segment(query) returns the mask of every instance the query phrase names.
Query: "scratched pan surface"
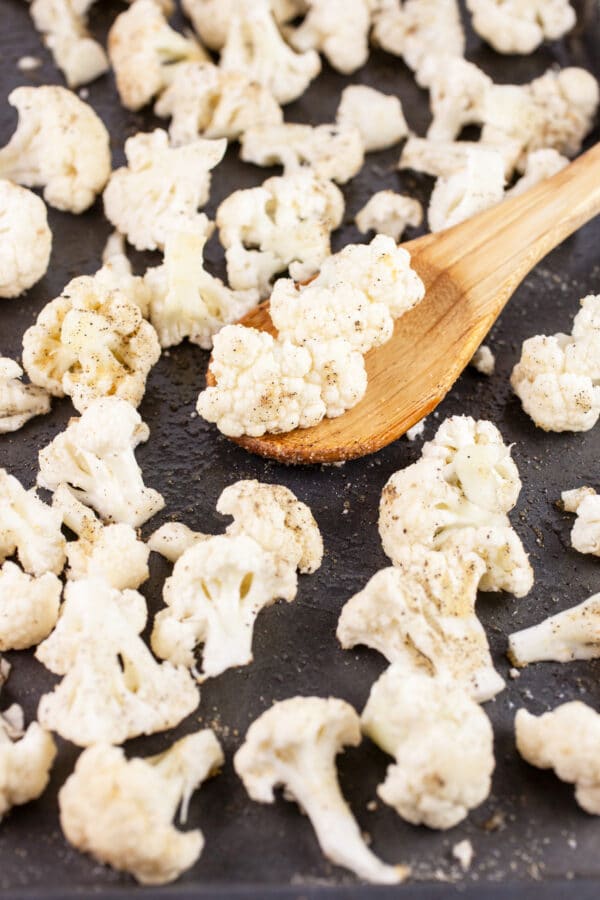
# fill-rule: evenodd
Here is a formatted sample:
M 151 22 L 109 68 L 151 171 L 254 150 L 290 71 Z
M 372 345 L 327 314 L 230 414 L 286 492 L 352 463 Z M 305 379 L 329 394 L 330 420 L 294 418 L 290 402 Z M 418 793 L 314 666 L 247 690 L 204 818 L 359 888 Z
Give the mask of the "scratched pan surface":
M 538 267 L 517 292 L 489 339 L 499 364 L 490 380 L 468 370 L 426 428 L 429 439 L 442 417 L 459 412 L 492 419 L 513 446 L 524 487 L 513 520 L 531 556 L 537 579 L 530 597 L 518 601 L 509 596 L 482 595 L 477 610 L 488 632 L 496 665 L 507 680 L 507 689 L 485 707 L 494 724 L 497 765 L 490 799 L 450 833 L 438 833 L 408 825 L 387 807 L 368 808 L 389 760 L 368 741 L 339 757 L 342 786 L 361 825 L 384 860 L 412 864 L 415 881 L 395 893 L 408 897 L 445 897 L 463 888 L 469 897 L 560 897 L 572 889 L 580 899 L 600 895 L 600 822 L 577 809 L 572 788 L 520 761 L 514 747 L 513 717 L 520 705 L 538 712 L 577 697 L 600 709 L 600 662 L 533 665 L 512 681 L 505 655 L 507 634 L 600 591 L 600 562 L 569 550 L 570 519 L 554 506 L 561 490 L 584 483 L 598 486 L 599 429 L 583 435 L 547 435 L 535 428 L 509 390 L 508 377 L 523 339 L 537 332 L 568 331 L 580 297 L 600 290 L 600 223 L 589 224 Z M 296 602 L 277 605 L 259 615 L 254 640 L 255 662 L 205 684 L 199 711 L 173 732 L 129 743 L 128 752 L 151 753 L 201 724 L 214 726 L 228 756 L 224 773 L 201 789 L 191 802 L 188 827 L 201 827 L 207 839 L 203 858 L 173 887 L 150 893 L 163 897 L 368 896 L 371 891 L 322 858 L 308 821 L 280 798 L 273 807 L 250 803 L 232 769 L 231 758 L 250 722 L 273 702 L 299 693 L 343 696 L 360 710 L 385 661 L 369 650 L 342 651 L 335 641 L 336 620 L 343 603 L 386 563 L 375 528 L 380 490 L 391 473 L 417 459 L 421 445 L 402 439 L 375 456 L 339 467 L 287 468 L 247 455 L 193 415 L 196 396 L 203 383 L 208 354 L 186 344 L 165 354 L 151 374 L 141 410 L 152 437 L 137 453 L 147 482 L 165 495 L 167 508 L 144 527 L 145 535 L 168 519 L 183 520 L 195 529 L 218 532 L 225 524 L 213 511 L 221 489 L 239 477 L 286 484 L 311 506 L 323 532 L 327 553 L 321 570 L 311 577 L 302 577 Z M 13 811 L 0 827 L 0 888 L 8 897 L 129 896 L 141 890 L 127 877 L 95 864 L 66 845 L 58 826 L 56 793 L 73 767 L 78 750 L 59 740 L 60 750 L 48 792 L 37 802 Z M 49 210 L 55 245 L 49 274 L 24 299 L 0 303 L 0 352 L 19 357 L 22 333 L 71 276 L 96 270 L 109 229 L 99 204 L 80 218 Z M 420 134 L 427 126 L 427 100 L 399 59 L 374 52 L 367 67 L 348 80 L 327 69 L 301 100 L 286 109 L 287 119 L 318 123 L 332 120 L 340 89 L 351 80 L 400 93 L 410 125 Z M 16 119 L 4 98 L 18 84 L 62 83 L 31 27 L 22 0 L 0 0 L 0 143 L 6 143 Z M 530 58 L 500 58 L 471 38 L 469 56 L 499 81 L 527 81 L 553 64 L 583 64 L 600 74 L 600 25 L 594 4 L 579 12 L 581 26 L 567 41 L 542 49 Z M 338 246 L 358 237 L 351 223 L 356 211 L 376 189 L 402 188 L 426 201 L 431 180 L 395 171 L 398 149 L 368 157 L 363 172 L 346 188 L 347 220 L 335 239 Z M 73 410 L 66 399 L 55 403 L 51 415 L 33 421 L 17 434 L 0 438 L 0 463 L 31 486 L 36 478 L 37 451 L 64 427 Z M 154 124 L 150 114 L 131 115 L 121 109 L 110 76 L 89 87 L 89 99 L 111 131 L 116 162 L 121 162 L 124 137 Z M 19 701 L 33 717 L 39 696 L 55 681 L 27 652 L 8 655 L 14 669 L 1 704 Z M 235 146 L 214 175 L 210 212 L 233 188 L 258 184 L 271 173 L 238 162 Z M 161 584 L 170 567 L 153 554 L 151 579 L 143 588 L 153 614 L 160 606 Z M 476 856 L 469 874 L 461 875 L 450 856 L 451 847 L 462 838 L 471 839 Z M 105 1 L 93 12 L 92 29 L 101 37 L 120 5 Z M 26 53 L 43 57 L 43 68 L 26 75 L 17 71 L 17 60 Z M 214 239 L 207 255 L 212 270 L 222 271 L 222 260 Z M 157 257 L 137 257 L 136 264 L 146 265 Z

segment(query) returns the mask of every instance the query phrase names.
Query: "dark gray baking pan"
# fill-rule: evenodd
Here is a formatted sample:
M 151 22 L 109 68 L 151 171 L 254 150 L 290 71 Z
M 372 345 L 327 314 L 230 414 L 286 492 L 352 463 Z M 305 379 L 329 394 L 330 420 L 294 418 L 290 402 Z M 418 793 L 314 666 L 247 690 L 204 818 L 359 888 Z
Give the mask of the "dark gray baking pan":
M 334 695 L 347 699 L 360 710 L 385 661 L 367 649 L 343 652 L 334 640 L 339 609 L 385 562 L 376 527 L 379 494 L 391 473 L 417 459 L 421 444 L 401 439 L 377 455 L 338 467 L 287 468 L 246 454 L 192 414 L 196 397 L 203 384 L 208 355 L 187 343 L 165 354 L 150 376 L 141 411 L 152 437 L 137 453 L 147 482 L 166 496 L 167 508 L 144 527 L 146 534 L 168 519 L 181 519 L 196 529 L 219 532 L 225 525 L 213 508 L 222 489 L 236 479 L 252 477 L 285 484 L 312 507 L 325 538 L 326 558 L 315 576 L 301 578 L 298 600 L 263 611 L 256 625 L 253 665 L 228 672 L 203 686 L 200 709 L 176 731 L 129 743 L 128 753 L 151 753 L 201 724 L 214 727 L 228 755 L 225 770 L 193 797 L 187 827 L 201 827 L 207 840 L 201 860 L 174 885 L 158 890 L 144 889 L 148 897 L 199 898 L 412 898 L 560 898 L 572 895 L 582 900 L 600 897 L 600 822 L 577 808 L 571 787 L 521 761 L 514 747 L 513 718 L 519 706 L 538 712 L 577 697 L 600 709 L 600 662 L 535 665 L 511 680 L 505 655 L 508 633 L 582 600 L 600 589 L 600 562 L 569 549 L 570 518 L 555 507 L 561 490 L 585 483 L 600 487 L 598 429 L 585 434 L 547 435 L 533 426 L 510 391 L 508 378 L 523 339 L 538 332 L 568 331 L 580 297 L 600 290 L 600 220 L 585 227 L 537 267 L 514 296 L 488 341 L 497 355 L 497 371 L 489 380 L 469 369 L 425 428 L 428 439 L 445 416 L 459 412 L 493 420 L 513 447 L 524 485 L 513 519 L 535 565 L 536 585 L 528 598 L 483 594 L 477 610 L 487 629 L 497 667 L 507 680 L 507 689 L 485 707 L 494 724 L 497 765 L 490 799 L 447 834 L 409 826 L 384 804 L 370 805 L 389 761 L 369 740 L 339 757 L 342 786 L 361 825 L 384 860 L 411 864 L 414 880 L 393 890 L 367 887 L 323 859 L 307 819 L 280 798 L 273 807 L 251 803 L 232 770 L 231 759 L 250 722 L 274 701 L 298 694 Z M 62 741 L 49 789 L 39 801 L 12 811 L 0 827 L 0 886 L 6 896 L 57 900 L 77 895 L 124 898 L 142 890 L 128 877 L 96 864 L 67 845 L 58 825 L 56 793 L 73 767 L 79 750 Z M 109 228 L 99 204 L 79 218 L 49 210 L 55 246 L 49 275 L 22 299 L 0 303 L 0 352 L 19 357 L 22 333 L 72 276 L 96 270 Z M 400 60 L 375 51 L 366 67 L 348 80 L 327 69 L 302 99 L 285 110 L 289 121 L 331 122 L 341 88 L 351 80 L 400 94 L 411 127 L 422 135 L 427 125 L 427 97 Z M 17 119 L 4 100 L 13 86 L 62 81 L 31 27 L 23 0 L 0 0 L 0 143 L 7 141 Z M 525 58 L 499 57 L 470 36 L 469 56 L 500 82 L 526 82 L 554 64 L 581 64 L 600 74 L 600 25 L 595 4 L 578 4 L 579 26 L 567 39 Z M 432 181 L 395 170 L 399 149 L 369 156 L 361 174 L 346 187 L 347 218 L 336 238 L 337 247 L 358 238 L 352 216 L 375 190 L 400 188 L 426 201 Z M 74 410 L 66 399 L 55 402 L 51 414 L 0 440 L 0 463 L 29 485 L 35 482 L 38 450 L 63 428 Z M 113 138 L 115 162 L 121 162 L 124 137 L 155 124 L 150 113 L 135 115 L 122 111 L 109 75 L 89 87 L 89 100 L 107 124 Z M 18 700 L 33 717 L 40 694 L 53 684 L 53 677 L 26 652 L 8 655 L 14 670 L 3 696 L 3 705 Z M 257 185 L 271 172 L 240 163 L 235 145 L 214 175 L 210 212 L 235 187 Z M 161 607 L 161 586 L 169 566 L 153 554 L 151 580 L 143 587 L 152 613 Z M 463 875 L 451 858 L 451 847 L 462 838 L 470 838 L 476 855 L 470 871 Z M 91 28 L 102 38 L 120 4 L 107 0 L 94 8 Z M 43 58 L 43 68 L 25 75 L 18 70 L 16 61 L 25 54 Z M 222 272 L 222 257 L 213 238 L 207 255 L 212 271 Z M 140 267 L 158 257 L 134 257 Z

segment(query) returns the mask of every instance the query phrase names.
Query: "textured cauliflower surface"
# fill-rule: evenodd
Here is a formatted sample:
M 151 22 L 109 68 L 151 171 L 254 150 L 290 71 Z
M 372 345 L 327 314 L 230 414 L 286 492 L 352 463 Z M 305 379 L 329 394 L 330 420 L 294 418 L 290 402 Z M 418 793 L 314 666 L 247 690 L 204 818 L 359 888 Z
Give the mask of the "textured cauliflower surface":
M 11 432 L 18 430 L 32 417 L 48 413 L 50 409 L 50 397 L 44 389 L 32 384 L 24 384 L 21 380 L 24 370 L 13 360 L 6 357 L 0 357 L 0 434 Z
M 568 0 L 467 0 L 467 6 L 472 15 L 472 23 L 474 30 L 498 52 L 506 54 L 530 54 L 545 40 L 557 40 L 572 29 L 576 21 L 575 11 Z
M 363 235 L 371 231 L 391 237 L 395 242 L 399 242 L 402 235 L 408 226 L 417 227 L 423 222 L 423 210 L 419 201 L 411 197 L 399 194 L 391 190 L 384 190 L 375 193 L 359 211 L 356 215 L 355 222 L 358 229 Z
M 40 280 L 47 273 L 52 245 L 52 234 L 48 225 L 46 207 L 42 200 L 30 191 L 4 179 L 0 179 L 0 231 L 2 238 L 0 245 L 0 298 L 12 298 L 17 297 Z
M 546 148 L 532 151 L 528 153 L 524 164 L 524 173 L 510 190 L 506 191 L 506 198 L 519 196 L 532 187 L 556 174 L 568 165 L 569 160 L 552 148 Z
M 234 14 L 239 8 L 240 0 L 182 0 L 182 7 L 192 22 L 195 29 L 206 46 L 213 50 L 220 50 L 226 42 L 231 20 Z M 270 0 L 269 4 L 273 17 L 278 24 L 282 24 L 296 17 L 305 11 L 306 5 L 304 0 Z
M 354 0 L 350 5 L 344 0 L 306 0 L 308 8 L 307 14 L 299 27 L 290 31 L 289 40 L 298 51 L 317 50 L 323 53 L 333 68 L 344 74 L 351 74 L 366 63 L 369 55 L 369 35 L 371 24 L 371 12 L 372 0 Z
M 7 561 L 0 568 L 0 651 L 28 649 L 46 638 L 57 622 L 62 584 L 55 574 L 48 572 L 36 578 L 25 573 L 14 563 Z
M 509 636 L 509 656 L 514 665 L 521 666 L 540 661 L 568 662 L 579 659 L 593 659 L 600 656 L 600 594 L 595 594 L 578 605 L 547 618 L 538 624 Z
M 44 503 L 37 495 L 34 489 L 26 490 L 15 477 L 11 476 L 5 469 L 0 469 L 0 564 L 16 552 L 20 563 L 25 571 L 37 577 L 49 572 L 60 575 L 65 561 L 65 539 L 61 531 L 61 515 Z
M 86 28 L 87 8 L 90 4 L 86 2 L 83 5 L 75 0 L 33 0 L 30 6 L 30 12 L 35 28 L 42 34 L 58 68 L 63 72 L 69 88 L 75 88 L 93 81 L 108 70 L 109 62 L 103 47 L 89 35 Z
M 398 0 L 375 0 L 373 15 L 373 38 L 385 51 L 402 57 L 408 66 L 416 72 L 419 80 L 419 71 L 427 56 L 433 56 L 439 59 L 446 56 L 463 57 L 465 49 L 465 37 L 460 18 L 458 3 L 454 0 L 406 0 L 402 3 Z
M 473 147 L 467 154 L 464 168 L 450 175 L 439 177 L 432 192 L 428 209 L 428 219 L 430 230 L 436 232 L 452 227 L 501 202 L 504 198 L 505 170 L 504 160 L 501 154 L 491 149 Z
M 571 532 L 571 544 L 573 548 L 582 553 L 600 556 L 600 498 L 592 488 L 585 487 L 563 492 L 561 497 L 565 511 L 576 513 L 576 519 Z
M 404 115 L 400 99 L 396 96 L 385 94 L 366 85 L 351 85 L 344 88 L 336 114 L 336 122 L 343 127 L 353 127 L 359 131 L 366 152 L 382 150 L 394 145 L 408 135 L 408 128 Z
M 493 81 L 476 65 L 460 57 L 449 56 L 440 61 L 435 55 L 426 58 L 420 73 L 420 81 L 428 86 L 430 94 L 430 105 L 432 116 L 432 121 L 427 132 L 427 140 L 454 141 L 465 126 L 482 124 L 483 118 L 484 101 Z

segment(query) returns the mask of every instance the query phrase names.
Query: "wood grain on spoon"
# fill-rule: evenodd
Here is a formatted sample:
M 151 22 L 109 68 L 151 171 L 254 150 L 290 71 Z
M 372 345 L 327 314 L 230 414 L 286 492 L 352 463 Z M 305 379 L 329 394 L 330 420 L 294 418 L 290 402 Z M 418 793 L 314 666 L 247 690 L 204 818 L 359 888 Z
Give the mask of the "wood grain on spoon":
M 518 197 L 506 201 L 445 232 L 425 236 L 403 245 L 411 253 L 413 266 L 423 280 L 427 291 L 423 302 L 396 322 L 393 336 L 388 343 L 369 352 L 365 357 L 368 380 L 367 393 L 358 405 L 336 419 L 325 419 L 316 426 L 286 433 L 234 439 L 236 443 L 251 452 L 287 463 L 328 463 L 355 458 L 375 452 L 401 436 L 439 404 L 463 371 L 518 285 L 539 260 L 600 211 L 600 143 L 562 171 Z M 242 324 L 275 334 L 266 301 L 241 319 Z M 216 383 L 209 369 L 207 384 Z

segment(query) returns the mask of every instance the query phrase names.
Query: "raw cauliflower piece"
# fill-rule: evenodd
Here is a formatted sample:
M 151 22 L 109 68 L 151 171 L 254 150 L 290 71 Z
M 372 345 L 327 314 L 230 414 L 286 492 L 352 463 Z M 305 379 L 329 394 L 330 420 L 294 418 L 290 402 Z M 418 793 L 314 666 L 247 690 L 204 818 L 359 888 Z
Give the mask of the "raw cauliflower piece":
M 451 56 L 440 59 L 436 56 L 427 56 L 424 61 L 420 73 L 420 82 L 427 85 L 430 93 L 430 105 L 432 116 L 432 121 L 427 132 L 427 140 L 454 141 L 466 125 L 481 124 L 483 120 L 484 99 L 492 85 L 492 80 L 477 66 L 460 57 Z
M 191 547 L 175 563 L 172 576 L 166 580 L 163 595 L 166 607 L 157 614 L 151 638 L 152 649 L 158 657 L 192 670 L 199 680 L 217 676 L 229 668 L 248 664 L 253 661 L 252 644 L 254 622 L 259 612 L 280 598 L 290 602 L 295 598 L 297 588 L 295 568 L 288 566 L 276 566 L 272 555 L 253 539 L 244 535 L 212 537 Z M 201 675 L 197 675 L 195 651 L 203 643 Z
M 519 179 L 505 194 L 505 198 L 519 196 L 532 187 L 556 174 L 568 165 L 569 160 L 554 149 L 548 148 L 531 151 L 526 156 L 524 174 Z
M 579 552 L 600 556 L 600 498 L 591 487 L 583 487 L 578 489 L 562 492 L 561 498 L 566 512 L 576 513 L 576 519 L 571 534 L 571 546 Z
M 45 639 L 54 627 L 58 617 L 62 584 L 55 574 L 48 572 L 36 578 L 25 573 L 14 563 L 7 561 L 0 568 L 0 651 L 28 649 Z
M 2 240 L 0 244 L 0 298 L 12 298 L 17 297 L 40 280 L 47 273 L 52 246 L 52 233 L 48 225 L 46 207 L 42 200 L 30 191 L 5 179 L 0 179 L 0 230 L 2 234 Z
M 26 331 L 23 340 L 23 365 L 32 382 L 45 389 L 55 396 L 69 395 L 76 409 L 82 413 L 95 400 L 102 397 L 119 397 L 137 407 L 144 395 L 148 373 L 160 356 L 160 345 L 154 328 L 144 319 L 137 303 L 128 294 L 129 284 L 124 283 L 124 291 L 107 280 L 101 269 L 95 276 L 78 276 L 67 285 L 60 296 L 46 305 L 39 314 L 35 324 Z
M 600 594 L 595 594 L 580 604 L 549 617 L 538 624 L 509 635 L 509 657 L 516 666 L 525 666 L 534 662 L 545 661 L 568 662 L 580 659 L 592 659 L 600 657 Z
M 89 35 L 86 26 L 86 14 L 89 3 L 82 4 L 72 0 L 33 0 L 30 6 L 30 13 L 35 27 L 44 37 L 46 44 L 51 51 L 56 65 L 63 72 L 69 88 L 75 88 L 93 81 L 109 70 L 109 62 L 103 47 Z
M 104 521 L 123 523 L 137 528 L 164 506 L 164 499 L 158 492 L 145 486 L 134 453 L 135 446 L 149 438 L 149 429 L 132 405 L 113 396 L 92 401 L 80 418 L 71 419 L 65 431 L 61 432 L 39 454 L 40 470 L 38 476 L 38 485 L 53 491 L 65 482 L 76 498 L 95 509 Z M 62 515 L 57 511 L 53 514 L 60 519 Z
M 430 230 L 436 232 L 452 227 L 501 202 L 504 198 L 505 170 L 504 160 L 499 152 L 483 148 L 468 151 L 465 168 L 445 177 L 438 178 L 431 195 L 428 211 L 428 219 Z
M 482 344 L 474 354 L 469 364 L 480 373 L 489 377 L 495 372 L 495 357 L 488 345 Z
M 35 489 L 25 490 L 18 480 L 4 469 L 0 469 L 0 564 L 16 552 L 20 563 L 25 571 L 37 577 L 49 572 L 57 575 L 61 573 L 65 562 L 65 539 L 61 531 L 61 518 L 59 514 L 40 500 L 36 493 Z
M 118 592 L 103 580 L 84 579 L 66 582 L 64 600 L 55 631 L 37 647 L 36 658 L 55 674 L 65 676 L 53 691 L 42 696 L 38 709 L 38 718 L 41 724 L 81 747 L 99 743 L 120 744 L 133 737 L 165 730 L 176 726 L 198 706 L 199 692 L 187 670 L 173 667 L 169 662 L 157 663 L 139 635 L 146 623 L 147 612 L 144 598 L 135 591 Z
M 207 53 L 191 35 L 184 36 L 171 28 L 159 3 L 154 0 L 137 0 L 116 18 L 110 30 L 108 38 L 108 53 L 115 75 L 117 87 L 121 101 L 128 110 L 139 110 L 170 84 L 174 72 L 181 63 L 197 60 L 204 61 L 208 58 Z
M 190 797 L 206 779 L 217 773 L 225 759 L 218 740 L 209 728 L 184 737 L 156 756 L 126 759 L 123 749 L 102 744 L 88 748 L 79 757 L 74 770 L 59 792 L 60 821 L 65 836 L 73 846 L 118 870 L 129 872 L 143 885 L 160 885 L 172 882 L 197 861 L 203 849 L 204 839 L 199 829 L 184 833 L 177 830 L 172 823 L 179 807 L 181 820 L 185 823 Z
M 235 290 L 257 289 L 262 298 L 270 294 L 270 282 L 275 274 L 288 269 L 292 278 L 302 282 L 314 275 L 331 251 L 330 233 L 341 224 L 344 212 L 344 198 L 338 187 L 330 181 L 320 177 L 309 170 L 300 170 L 287 175 L 269 178 L 259 187 L 235 191 L 222 202 L 217 211 L 216 218 L 221 242 L 226 249 L 228 280 Z
M 589 295 L 581 300 L 581 309 L 575 317 L 571 336 L 560 333 L 551 336 L 537 335 L 526 340 L 522 345 L 521 358 L 512 371 L 511 384 L 525 411 L 539 427 L 546 431 L 587 431 L 594 427 L 600 415 L 600 295 Z
M 398 168 L 403 169 L 410 169 L 437 177 L 448 178 L 464 171 L 467 167 L 470 157 L 484 150 L 494 150 L 503 158 L 505 178 L 509 178 L 512 174 L 522 146 L 517 142 L 511 142 L 507 139 L 497 143 L 487 142 L 483 147 L 481 142 L 432 140 L 411 136 L 404 145 Z
M 356 127 L 325 124 L 314 126 L 291 123 L 284 123 L 279 125 L 250 127 L 241 138 L 241 160 L 261 166 L 283 165 L 284 174 L 292 173 L 302 166 L 309 166 L 318 177 L 335 181 L 343 185 L 359 172 L 364 163 L 364 146 L 361 134 Z
M 396 96 L 386 94 L 365 85 L 348 85 L 342 92 L 336 115 L 336 122 L 342 127 L 355 127 L 361 135 L 365 153 L 386 149 L 396 144 L 408 135 L 408 127 L 404 116 L 400 99 Z
M 150 550 L 161 555 L 174 564 L 183 554 L 188 549 L 201 541 L 207 540 L 212 536 L 198 532 L 195 532 L 183 523 L 169 522 L 164 524 L 152 534 L 148 540 L 147 545 Z
M 406 0 L 402 3 L 398 0 L 376 0 L 373 16 L 373 38 L 385 51 L 402 57 L 408 66 L 418 74 L 422 64 L 427 56 L 433 56 L 439 59 L 446 56 L 463 57 L 465 50 L 465 37 L 456 0 Z
M 201 214 L 195 221 L 183 222 L 166 236 L 164 261 L 161 266 L 147 270 L 144 280 L 150 295 L 149 316 L 162 347 L 177 345 L 187 337 L 191 342 L 209 350 L 213 343 L 213 336 L 225 325 L 235 322 L 257 304 L 259 299 L 258 292 L 253 290 L 235 291 L 226 286 L 223 282 L 206 271 L 203 264 L 203 252 L 206 241 L 207 223 L 206 217 Z
M 226 249 L 227 273 L 231 286 L 237 290 L 257 289 L 262 297 L 268 296 L 272 277 L 287 268 L 292 278 L 302 282 L 316 273 L 324 260 L 331 252 L 330 233 L 340 225 L 344 214 L 344 198 L 339 188 L 332 182 L 319 177 L 309 170 L 270 178 L 259 187 L 235 191 L 221 203 L 217 211 L 217 223 L 221 242 Z
M 316 50 L 322 52 L 334 69 L 343 74 L 351 74 L 366 63 L 369 55 L 369 34 L 371 26 L 371 10 L 374 0 L 354 0 L 350 5 L 344 0 L 307 0 L 307 14 L 298 28 L 288 30 L 287 37 L 294 48 L 299 51 Z
M 206 46 L 213 50 L 221 50 L 226 41 L 231 19 L 239 7 L 239 0 L 183 0 L 182 5 L 183 9 Z M 270 8 L 275 21 L 279 24 L 283 24 L 303 13 L 306 8 L 305 0 L 270 0 Z
M 518 709 L 515 719 L 516 742 L 519 753 L 530 764 L 543 769 L 553 769 L 560 780 L 576 785 L 575 798 L 582 809 L 593 815 L 600 815 L 600 715 L 581 701 L 571 701 L 539 716 L 534 716 L 524 709 Z
M 344 650 L 362 644 L 377 650 L 408 677 L 418 674 L 432 675 L 452 686 L 459 686 L 478 702 L 487 701 L 504 689 L 504 681 L 494 669 L 485 632 L 474 612 L 478 583 L 485 570 L 484 562 L 474 552 L 434 551 L 417 546 L 404 549 L 398 558 L 396 566 L 383 569 L 373 576 L 363 590 L 348 600 L 342 610 L 337 627 L 337 637 Z
M 408 196 L 397 193 L 391 190 L 383 190 L 374 194 L 356 215 L 355 222 L 358 229 L 363 235 L 371 231 L 391 237 L 395 242 L 399 241 L 403 233 L 408 226 L 417 227 L 421 225 L 423 218 L 423 210 L 419 201 Z
M 243 73 L 236 71 L 223 71 L 212 63 L 197 63 L 179 64 L 168 86 L 160 96 L 155 106 L 155 115 L 172 118 L 169 130 L 170 139 L 174 146 L 181 146 L 194 141 L 200 136 L 213 139 L 220 138 L 236 141 L 249 127 L 280 124 L 283 120 L 283 114 L 279 105 L 269 90 L 263 85 L 251 80 Z
M 499 432 L 492 423 L 455 415 L 444 422 L 433 440 L 424 444 L 421 459 L 390 477 L 381 495 L 379 527 L 384 549 L 395 564 L 400 560 L 405 549 L 415 544 L 437 550 L 455 549 L 458 553 L 475 552 L 486 564 L 479 586 L 482 591 L 507 590 L 519 597 L 528 594 L 533 582 L 533 572 L 520 540 L 512 528 L 507 514 L 516 503 L 521 485 L 517 469 Z
M 320 73 L 321 65 L 319 55 L 313 50 L 298 54 L 283 39 L 271 12 L 269 0 L 238 0 L 230 18 L 226 41 L 222 49 L 219 63 L 221 70 L 242 72 L 251 80 L 263 85 L 270 91 L 278 103 L 284 105 L 300 97 L 314 78 Z
M 377 793 L 383 801 L 394 808 L 400 816 L 415 825 L 424 824 L 431 828 L 446 829 L 454 827 L 487 798 L 491 789 L 491 777 L 495 766 L 492 726 L 485 712 L 462 688 L 422 673 L 408 676 L 401 666 L 391 665 L 373 685 L 361 718 L 362 731 L 397 762 L 388 768 L 385 781 L 377 787 Z
M 19 87 L 12 91 L 7 101 L 18 110 L 19 118 L 18 126 L 9 143 L 0 150 L 0 177 L 9 179 L 27 187 L 43 187 L 45 202 L 61 210 L 79 214 L 91 205 L 108 180 L 111 169 L 111 161 L 108 131 L 92 108 L 67 89 L 52 84 L 39 87 Z
M 0 357 L 0 434 L 11 432 L 18 430 L 32 417 L 48 413 L 51 405 L 49 395 L 44 389 L 32 384 L 23 384 L 21 380 L 23 371 L 19 365 L 11 359 L 6 357 Z
M 234 767 L 252 800 L 262 803 L 273 803 L 275 799 L 274 788 L 283 786 L 286 799 L 295 800 L 310 820 L 324 855 L 335 864 L 347 868 L 364 881 L 393 885 L 401 882 L 409 875 L 407 867 L 386 865 L 379 860 L 366 845 L 358 825 L 341 793 L 334 759 L 345 745 L 356 746 L 361 742 L 360 721 L 354 709 L 344 701 L 336 698 L 294 697 L 276 703 L 253 722 L 248 730 L 244 743 L 234 756 Z
M 24 727 L 23 711 L 20 706 L 13 705 L 0 714 L 0 822 L 13 806 L 25 804 L 41 796 L 48 784 L 50 772 L 57 752 L 53 737 L 36 722 L 31 723 L 25 732 Z M 0 690 L 10 671 L 10 666 L 0 659 Z
M 66 551 L 69 567 L 67 577 L 72 580 L 87 578 L 104 579 L 110 586 L 119 590 L 136 589 L 149 577 L 148 560 L 150 547 L 138 539 L 135 530 L 128 524 L 102 525 L 91 510 L 77 499 L 66 484 L 58 484 L 53 497 L 53 507 L 60 512 L 65 525 L 77 535 L 77 540 L 67 542 Z
M 199 139 L 183 147 L 170 147 L 166 131 L 157 129 L 149 133 L 138 133 L 125 142 L 125 152 L 128 165 L 113 172 L 103 195 L 105 214 L 115 227 L 139 250 L 163 249 L 170 231 L 186 222 L 209 222 L 198 217 L 197 210 L 208 201 L 211 181 L 210 170 L 220 162 L 225 152 L 227 143 L 225 139 L 214 141 Z
M 576 22 L 575 11 L 568 0 L 467 0 L 467 7 L 472 14 L 472 25 L 477 34 L 489 43 L 497 52 L 505 54 L 529 54 L 536 50 L 544 40 L 558 40 L 573 28 Z

